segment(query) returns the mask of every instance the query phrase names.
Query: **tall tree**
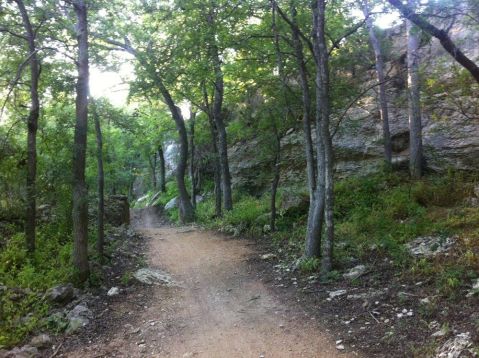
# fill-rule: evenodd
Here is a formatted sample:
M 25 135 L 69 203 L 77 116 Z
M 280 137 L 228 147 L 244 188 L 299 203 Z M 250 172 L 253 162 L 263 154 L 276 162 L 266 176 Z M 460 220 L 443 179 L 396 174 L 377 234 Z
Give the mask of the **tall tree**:
M 412 178 L 420 178 L 422 175 L 423 155 L 422 140 L 422 126 L 420 100 L 420 85 L 419 70 L 420 56 L 419 52 L 420 38 L 420 29 L 414 25 L 411 21 L 407 20 L 407 58 L 408 80 L 408 104 L 410 148 L 409 170 Z M 413 8 L 416 6 L 416 0 L 408 0 L 408 5 Z
M 189 127 L 190 133 L 189 137 L 190 141 L 190 161 L 189 172 L 191 183 L 191 200 L 193 207 L 197 208 L 196 207 L 197 183 L 195 173 L 195 130 L 196 112 L 191 110 L 189 121 Z
M 387 99 L 383 56 L 380 42 L 377 37 L 374 27 L 373 20 L 371 16 L 370 8 L 368 0 L 363 0 L 362 7 L 368 29 L 370 42 L 374 52 L 375 58 L 375 66 L 379 89 L 379 107 L 382 124 L 383 133 L 384 151 L 385 161 L 390 165 L 392 161 L 392 150 L 389 123 L 389 112 Z
M 98 224 L 97 233 L 97 252 L 101 262 L 104 256 L 104 176 L 103 153 L 103 139 L 100 120 L 97 107 L 96 102 L 92 100 L 92 105 L 95 127 L 97 150 L 97 169 L 98 173 L 97 176 L 98 198 L 98 211 L 97 226 Z
M 210 30 L 208 39 L 209 57 L 213 64 L 214 76 L 214 96 L 212 108 L 212 112 L 218 135 L 218 141 L 219 157 L 221 169 L 221 174 L 222 190 L 225 210 L 232 210 L 233 206 L 231 184 L 231 178 L 229 168 L 227 146 L 228 146 L 226 130 L 222 112 L 223 108 L 224 90 L 224 76 L 221 66 L 221 62 L 219 50 L 216 38 L 216 22 L 217 22 L 214 3 L 210 2 L 209 12 L 206 16 L 208 25 Z
M 73 5 L 77 20 L 76 29 L 76 33 L 78 49 L 78 57 L 77 61 L 78 73 L 78 77 L 76 87 L 76 118 L 74 138 L 73 161 L 73 207 L 72 211 L 74 243 L 73 252 L 73 260 L 79 282 L 85 282 L 89 276 L 88 249 L 88 214 L 87 189 L 85 181 L 86 148 L 87 142 L 88 114 L 89 78 L 88 28 L 87 7 L 84 0 L 74 0 Z
M 29 51 L 28 56 L 30 68 L 30 108 L 27 123 L 28 128 L 27 143 L 27 156 L 26 205 L 25 235 L 27 250 L 32 253 L 35 249 L 36 223 L 36 182 L 37 160 L 36 139 L 37 135 L 39 112 L 40 114 L 40 104 L 38 90 L 40 71 L 39 59 L 37 55 L 36 34 L 31 23 L 27 10 L 22 0 L 15 0 L 21 15 Z
M 315 0 L 313 6 L 313 47 L 316 59 L 316 118 L 316 123 L 318 134 L 318 144 L 318 173 L 324 172 L 324 174 L 318 174 L 319 179 L 317 187 L 320 192 L 315 199 L 320 201 L 324 195 L 324 211 L 325 237 L 322 241 L 321 250 L 321 272 L 323 276 L 331 270 L 332 264 L 332 254 L 334 234 L 334 230 L 333 211 L 334 207 L 333 158 L 333 149 L 330 128 L 329 67 L 329 52 L 327 47 L 325 31 L 326 13 L 326 0 Z M 316 206 L 320 210 L 323 204 L 319 201 Z
M 166 192 L 166 176 L 165 159 L 164 155 L 163 146 L 161 143 L 158 147 L 158 157 L 160 164 L 160 189 L 162 192 Z

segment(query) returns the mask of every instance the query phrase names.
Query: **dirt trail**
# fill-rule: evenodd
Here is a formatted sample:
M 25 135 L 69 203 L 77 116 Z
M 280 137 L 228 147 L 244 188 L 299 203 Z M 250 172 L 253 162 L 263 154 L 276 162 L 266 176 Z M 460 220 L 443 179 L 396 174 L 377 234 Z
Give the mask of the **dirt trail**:
M 147 305 L 140 307 L 123 329 L 113 334 L 106 340 L 66 354 L 70 357 L 102 356 L 149 357 L 300 357 L 348 357 L 348 354 L 340 353 L 336 348 L 334 340 L 326 334 L 322 333 L 316 322 L 296 304 L 284 304 L 262 283 L 261 278 L 255 271 L 251 258 L 256 256 L 251 243 L 245 240 L 231 240 L 198 229 L 161 226 L 157 227 L 138 227 L 138 231 L 149 238 L 148 266 L 168 271 L 179 287 L 156 286 L 150 291 Z M 111 309 L 118 311 L 122 309 L 120 305 Z

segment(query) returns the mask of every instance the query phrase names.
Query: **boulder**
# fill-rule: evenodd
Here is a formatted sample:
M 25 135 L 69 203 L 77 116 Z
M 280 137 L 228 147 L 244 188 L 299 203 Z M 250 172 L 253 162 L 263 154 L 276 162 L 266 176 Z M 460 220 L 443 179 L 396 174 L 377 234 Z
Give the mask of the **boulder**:
M 309 206 L 309 195 L 305 193 L 299 192 L 290 191 L 286 191 L 282 193 L 281 197 L 280 212 L 285 216 L 294 216 L 304 214 L 308 212 Z
M 471 340 L 471 336 L 469 332 L 464 333 L 460 333 L 446 341 L 442 346 L 437 349 L 435 357 L 438 358 L 456 358 L 465 357 L 468 352 L 472 354 L 472 348 L 473 344 Z
M 51 345 L 52 341 L 49 335 L 45 334 L 40 334 L 32 338 L 31 342 L 30 340 L 30 345 L 37 348 L 45 348 Z
M 66 329 L 66 334 L 70 334 L 87 325 L 88 325 L 93 316 L 92 312 L 84 305 L 79 304 L 74 307 L 66 316 L 68 320 L 68 325 Z
M 128 197 L 124 195 L 113 195 L 105 198 L 105 222 L 110 224 L 113 226 L 129 225 L 130 221 L 130 209 L 128 199 Z
M 134 274 L 134 277 L 140 282 L 148 285 L 152 285 L 154 284 L 159 285 L 174 286 L 175 284 L 170 275 L 163 271 L 156 269 L 146 268 L 137 270 Z
M 441 237 L 427 236 L 425 237 L 419 237 L 412 241 L 405 245 L 411 255 L 415 257 L 434 257 L 440 254 L 446 253 L 455 243 L 456 239 L 452 237 L 445 238 Z
M 345 279 L 352 280 L 356 279 L 365 274 L 367 269 L 365 265 L 357 265 L 349 270 L 349 271 L 343 274 L 343 276 Z
M 17 347 L 7 352 L 6 353 L 4 357 L 7 358 L 29 358 L 40 357 L 40 355 L 37 348 L 29 345 L 26 345 L 22 347 Z
M 47 290 L 44 297 L 51 302 L 59 304 L 64 304 L 68 303 L 73 300 L 74 296 L 74 289 L 72 283 L 60 285 L 51 288 Z
M 114 296 L 118 295 L 120 291 L 118 287 L 112 287 L 107 293 L 108 296 Z

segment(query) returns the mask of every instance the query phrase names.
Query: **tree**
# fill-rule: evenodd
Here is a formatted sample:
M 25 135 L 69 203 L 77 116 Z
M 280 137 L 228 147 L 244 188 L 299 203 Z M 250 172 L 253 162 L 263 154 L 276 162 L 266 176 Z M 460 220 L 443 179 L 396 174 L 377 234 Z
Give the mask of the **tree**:
M 363 0 L 362 7 L 366 22 L 369 34 L 370 42 L 374 52 L 375 58 L 375 66 L 379 89 L 379 107 L 383 130 L 384 152 L 385 160 L 387 164 L 391 165 L 392 161 L 392 150 L 389 123 L 389 113 L 386 90 L 386 83 L 384 71 L 384 62 L 380 43 L 376 35 L 370 11 L 368 0 Z
M 97 147 L 97 162 L 98 172 L 97 176 L 98 194 L 98 214 L 97 223 L 98 227 L 97 244 L 97 251 L 101 261 L 103 260 L 104 252 L 104 176 L 103 153 L 103 139 L 99 115 L 97 109 L 95 101 L 92 100 L 93 114 L 95 126 L 96 139 Z
M 422 175 L 423 158 L 422 139 L 422 127 L 420 101 L 420 89 L 419 68 L 420 54 L 419 56 L 420 32 L 409 19 L 407 22 L 407 39 L 408 43 L 407 48 L 408 87 L 408 104 L 409 126 L 410 150 L 409 168 L 411 177 L 419 179 Z M 408 0 L 409 6 L 415 6 L 416 0 Z
M 27 40 L 29 53 L 27 58 L 30 66 L 30 100 L 31 100 L 29 113 L 27 121 L 28 130 L 27 147 L 27 170 L 26 191 L 27 195 L 26 200 L 26 212 L 25 229 L 26 247 L 29 252 L 33 252 L 35 248 L 36 218 L 36 182 L 37 160 L 36 140 L 40 110 L 40 104 L 38 92 L 39 79 L 40 75 L 40 67 L 37 54 L 38 50 L 36 44 L 36 34 L 30 21 L 30 17 L 22 0 L 15 0 L 21 15 L 25 32 L 25 39 Z
M 326 42 L 325 32 L 326 10 L 326 0 L 317 0 L 313 5 L 313 47 L 315 55 L 316 65 L 316 123 L 318 134 L 318 173 L 325 173 L 317 175 L 319 178 L 317 187 L 319 191 L 316 197 L 317 202 L 315 204 L 316 210 L 324 209 L 325 237 L 321 246 L 321 269 L 322 275 L 328 274 L 332 267 L 332 255 L 334 232 L 333 209 L 334 209 L 333 154 L 332 139 L 330 133 L 330 129 L 329 76 L 329 53 Z
M 77 20 L 76 29 L 77 33 L 78 57 L 78 77 L 76 87 L 76 118 L 74 138 L 73 161 L 73 207 L 72 211 L 74 243 L 73 254 L 73 261 L 79 281 L 83 282 L 87 280 L 89 276 L 88 249 L 88 214 L 87 191 L 85 180 L 86 146 L 87 142 L 88 115 L 89 75 L 88 32 L 87 6 L 83 0 L 74 0 L 73 5 Z

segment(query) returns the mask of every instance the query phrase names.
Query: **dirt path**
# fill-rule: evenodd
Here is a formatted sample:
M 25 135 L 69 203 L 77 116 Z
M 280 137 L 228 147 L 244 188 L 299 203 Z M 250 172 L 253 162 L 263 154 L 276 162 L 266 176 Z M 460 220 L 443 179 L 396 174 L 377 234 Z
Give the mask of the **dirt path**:
M 103 356 L 140 357 L 281 357 L 347 357 L 348 355 L 338 351 L 333 339 L 319 329 L 315 320 L 310 317 L 296 304 L 284 304 L 263 284 L 249 258 L 255 255 L 250 242 L 243 240 L 229 240 L 213 234 L 195 229 L 160 226 L 155 228 L 139 227 L 138 231 L 149 238 L 148 266 L 169 272 L 179 287 L 156 286 L 149 291 L 147 304 L 138 302 L 136 312 L 120 312 L 120 316 L 129 314 L 132 318 L 117 332 L 112 333 L 109 338 L 65 354 L 69 357 L 99 357 Z M 123 306 L 119 304 L 111 306 L 113 311 L 121 311 Z M 141 298 L 143 294 L 136 294 Z

